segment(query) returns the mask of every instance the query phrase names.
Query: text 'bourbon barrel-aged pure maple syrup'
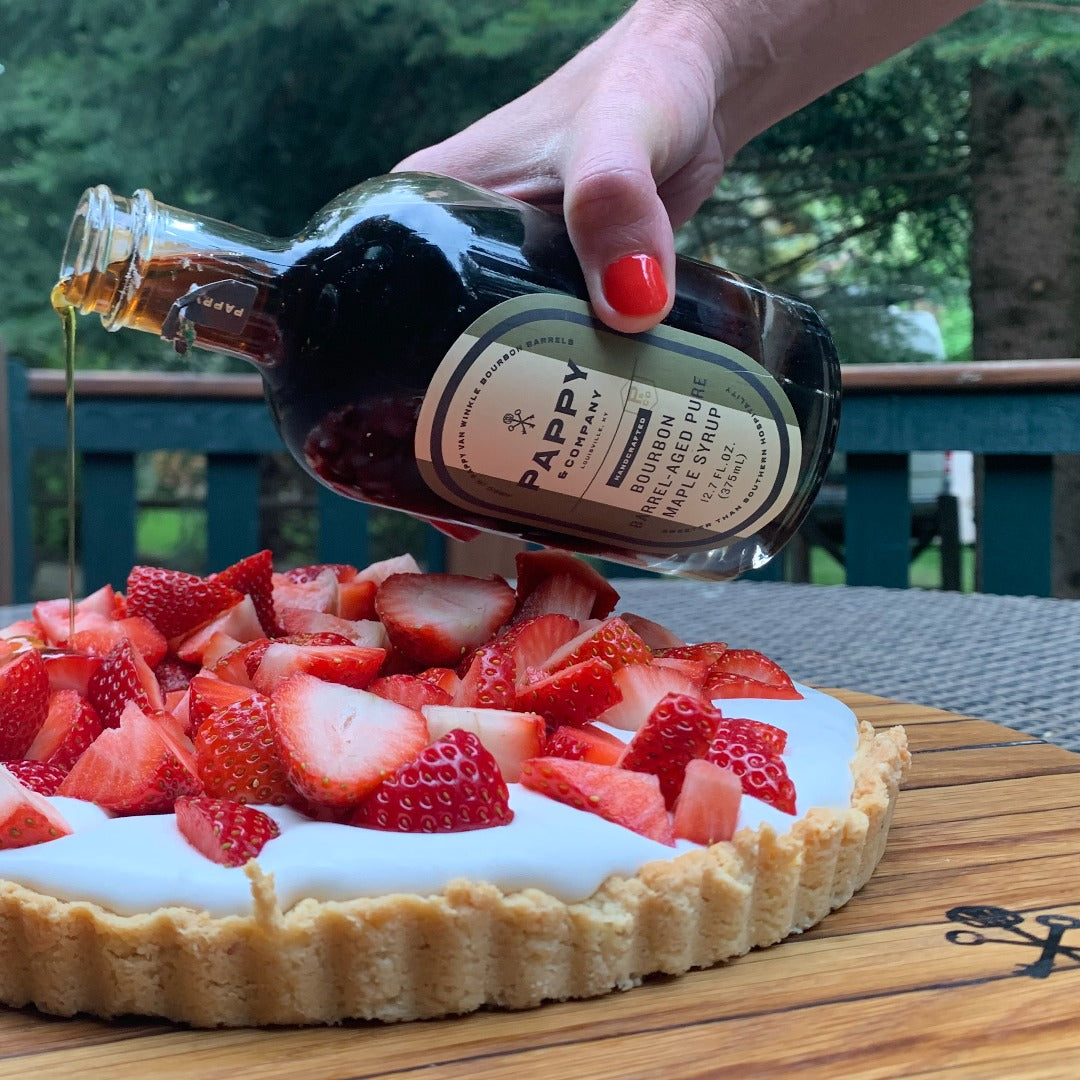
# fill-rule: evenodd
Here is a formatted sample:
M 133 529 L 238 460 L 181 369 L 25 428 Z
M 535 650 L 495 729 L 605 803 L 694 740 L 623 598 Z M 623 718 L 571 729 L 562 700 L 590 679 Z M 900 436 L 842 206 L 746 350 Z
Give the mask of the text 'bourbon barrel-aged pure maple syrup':
M 76 210 L 63 259 L 56 302 L 99 315 L 109 329 L 128 327 L 158 334 L 182 351 L 194 346 L 249 359 L 261 373 L 269 406 L 284 443 L 309 473 L 340 494 L 445 523 L 458 523 L 653 569 L 725 578 L 766 562 L 797 529 L 819 488 L 835 441 L 839 418 L 840 372 L 829 333 L 810 306 L 693 259 L 678 260 L 676 301 L 667 322 L 650 332 L 631 336 L 610 331 L 592 316 L 580 268 L 561 219 L 527 205 L 437 175 L 393 174 L 363 183 L 329 203 L 294 238 L 273 239 L 159 204 L 144 190 L 123 198 L 101 185 L 86 192 Z

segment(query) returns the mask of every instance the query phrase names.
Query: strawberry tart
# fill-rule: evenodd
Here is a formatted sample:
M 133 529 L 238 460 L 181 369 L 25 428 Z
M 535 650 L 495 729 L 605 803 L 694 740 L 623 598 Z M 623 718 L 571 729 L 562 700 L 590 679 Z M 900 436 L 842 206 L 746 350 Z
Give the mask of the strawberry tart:
M 710 966 L 810 927 L 862 887 L 880 860 L 908 754 L 902 729 L 876 733 L 834 698 L 794 682 L 768 657 L 717 641 L 687 644 L 661 624 L 618 610 L 618 593 L 589 564 L 554 551 L 520 555 L 516 582 L 423 572 L 408 555 L 369 566 L 319 565 L 276 574 L 266 551 L 206 577 L 135 566 L 122 592 L 108 586 L 77 602 L 45 601 L 0 635 L 0 1002 L 60 1014 L 153 1015 L 201 1026 L 335 1023 L 351 1018 L 402 1020 L 460 1014 L 482 1007 L 522 1008 L 633 987 L 649 975 Z

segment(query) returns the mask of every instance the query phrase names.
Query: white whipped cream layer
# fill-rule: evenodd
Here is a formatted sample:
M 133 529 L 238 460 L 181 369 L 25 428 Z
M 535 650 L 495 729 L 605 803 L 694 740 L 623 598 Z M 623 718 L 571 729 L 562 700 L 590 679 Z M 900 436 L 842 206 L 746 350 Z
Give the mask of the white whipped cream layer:
M 509 825 L 477 831 L 434 835 L 393 833 L 313 821 L 285 807 L 263 807 L 281 827 L 281 835 L 266 844 L 257 861 L 272 876 L 282 911 L 306 898 L 327 901 L 401 893 L 437 894 L 458 877 L 489 882 L 508 892 L 535 886 L 567 903 L 587 899 L 610 875 L 635 875 L 646 862 L 671 858 L 696 846 L 684 840 L 672 848 L 511 783 L 510 802 L 515 818 Z M 241 868 L 224 868 L 201 855 L 180 836 L 173 814 L 114 818 L 91 803 L 59 797 L 52 800 L 72 827 L 72 834 L 40 845 L 0 852 L 0 878 L 67 901 L 90 901 L 124 916 L 171 906 L 191 907 L 217 917 L 251 912 L 250 882 Z M 851 803 L 852 779 L 850 764 L 858 740 L 855 714 L 833 698 L 802 685 L 803 700 L 729 699 L 717 703 L 726 717 L 748 717 L 779 726 L 789 733 L 784 759 L 797 793 L 797 814 L 793 818 L 750 796 L 742 799 L 738 827 L 756 828 L 765 822 L 782 834 L 811 807 L 845 808 Z

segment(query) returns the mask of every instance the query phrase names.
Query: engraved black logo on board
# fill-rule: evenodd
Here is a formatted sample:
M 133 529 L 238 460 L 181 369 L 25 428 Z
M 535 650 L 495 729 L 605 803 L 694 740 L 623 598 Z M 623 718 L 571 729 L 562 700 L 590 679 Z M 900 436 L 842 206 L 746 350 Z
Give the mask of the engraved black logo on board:
M 969 928 L 946 931 L 946 940 L 953 944 L 970 946 L 988 944 L 1020 945 L 1039 950 L 1038 955 L 1030 962 L 1017 964 L 1013 974 L 1035 978 L 1048 978 L 1060 958 L 1070 966 L 1080 965 L 1080 935 L 1074 935 L 1071 945 L 1064 942 L 1066 932 L 1080 930 L 1080 918 L 1053 912 L 1041 913 L 1030 918 L 1023 913 L 1000 907 L 971 905 L 955 907 L 946 912 L 946 919 Z

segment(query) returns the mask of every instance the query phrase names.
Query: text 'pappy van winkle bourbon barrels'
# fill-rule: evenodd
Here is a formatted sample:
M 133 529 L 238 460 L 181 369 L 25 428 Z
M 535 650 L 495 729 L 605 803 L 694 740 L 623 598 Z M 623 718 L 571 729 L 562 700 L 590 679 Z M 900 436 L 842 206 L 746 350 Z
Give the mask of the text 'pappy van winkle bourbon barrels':
M 84 313 L 97 312 L 107 327 L 151 331 L 183 350 L 193 346 L 246 358 L 260 371 L 273 417 L 287 448 L 314 477 L 343 495 L 442 522 L 462 524 L 657 570 L 724 579 L 765 563 L 795 532 L 819 488 L 835 441 L 839 418 L 840 371 L 829 333 L 810 306 L 718 268 L 680 257 L 674 307 L 666 322 L 651 332 L 628 336 L 611 331 L 591 315 L 583 277 L 561 219 L 528 205 L 440 176 L 402 173 L 371 179 L 330 202 L 295 237 L 270 238 L 160 204 L 146 190 L 126 199 L 99 185 L 84 194 L 71 225 L 56 297 Z

